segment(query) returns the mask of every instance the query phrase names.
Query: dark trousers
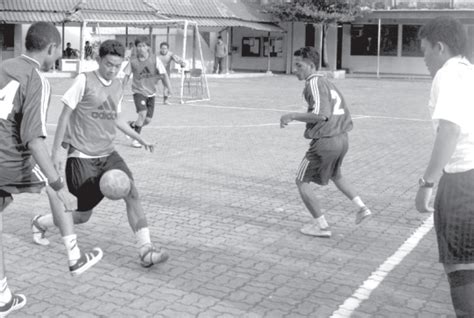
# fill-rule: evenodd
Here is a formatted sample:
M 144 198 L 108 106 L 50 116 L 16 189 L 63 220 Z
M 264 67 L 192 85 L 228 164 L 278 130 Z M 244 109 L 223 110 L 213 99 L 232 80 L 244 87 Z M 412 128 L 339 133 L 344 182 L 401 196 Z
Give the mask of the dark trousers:
M 215 57 L 214 68 L 213 72 L 216 73 L 217 73 L 217 70 L 220 75 L 222 73 L 225 67 L 224 62 L 225 64 L 225 57 Z

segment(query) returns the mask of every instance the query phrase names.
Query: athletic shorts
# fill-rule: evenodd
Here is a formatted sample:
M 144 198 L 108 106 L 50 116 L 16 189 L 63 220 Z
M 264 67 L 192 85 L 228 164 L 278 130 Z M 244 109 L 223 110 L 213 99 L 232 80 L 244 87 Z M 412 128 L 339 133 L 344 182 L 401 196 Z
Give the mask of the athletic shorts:
M 437 237 L 439 254 L 439 261 L 444 264 L 465 264 L 474 263 L 474 170 L 470 170 L 462 173 L 443 173 L 439 183 L 435 201 L 434 223 Z
M 66 164 L 66 179 L 69 191 L 77 197 L 78 205 L 77 211 L 90 211 L 102 200 L 104 196 L 100 190 L 100 178 L 107 170 L 118 169 L 123 171 L 133 180 L 132 174 L 122 157 L 115 151 L 106 157 L 89 159 L 72 157 L 68 158 Z
M 148 118 L 152 118 L 154 113 L 155 103 L 155 96 L 149 97 L 147 97 L 141 94 L 133 94 L 133 97 L 136 108 L 137 113 L 139 112 L 146 111 L 146 117 Z
M 347 132 L 336 136 L 325 138 L 315 139 L 311 141 L 310 146 L 299 166 L 296 179 L 301 182 L 313 182 L 322 185 L 327 185 L 330 179 L 339 177 L 341 174 L 341 168 L 344 157 L 348 150 L 348 137 Z
M 0 197 L 4 197 L 11 196 L 11 194 L 28 193 L 38 193 L 46 186 L 47 179 L 37 164 L 30 160 L 30 163 L 20 172 L 16 176 L 12 176 L 11 181 L 2 181 L 6 184 L 0 184 Z

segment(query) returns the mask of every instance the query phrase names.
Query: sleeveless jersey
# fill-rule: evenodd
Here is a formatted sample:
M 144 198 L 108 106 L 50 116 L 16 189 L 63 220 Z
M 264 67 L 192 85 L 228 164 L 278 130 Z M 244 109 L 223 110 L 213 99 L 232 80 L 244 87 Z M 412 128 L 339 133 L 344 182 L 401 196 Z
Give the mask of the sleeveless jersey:
M 131 69 L 131 73 L 133 73 L 132 90 L 133 93 L 137 93 L 147 97 L 155 96 L 156 92 L 156 86 L 161 77 L 160 74 L 164 74 L 166 71 L 160 59 L 151 53 L 148 58 L 144 61 L 140 61 L 137 57 L 130 60 Z
M 39 72 L 39 63 L 31 58 L 23 55 L 3 62 L 0 66 L 0 185 L 5 185 L 18 179 L 23 173 L 30 172 L 25 170 L 31 168 L 31 152 L 27 147 L 29 142 L 39 137 L 46 137 L 46 119 L 50 96 L 50 84 Z
M 306 80 L 303 94 L 308 106 L 307 112 L 322 115 L 328 117 L 328 122 L 307 123 L 304 137 L 308 139 L 316 139 L 335 136 L 351 130 L 353 126 L 352 119 L 343 97 L 335 85 L 324 77 L 315 74 L 310 76 Z
M 113 142 L 116 135 L 116 126 L 115 122 L 119 110 L 118 108 L 123 95 L 121 82 L 117 79 L 112 80 L 111 84 L 107 86 L 99 79 L 97 73 L 95 71 L 84 73 L 86 79 L 83 97 L 72 112 L 65 136 L 64 142 L 83 153 L 90 156 L 95 156 L 108 155 L 114 151 L 114 146 Z

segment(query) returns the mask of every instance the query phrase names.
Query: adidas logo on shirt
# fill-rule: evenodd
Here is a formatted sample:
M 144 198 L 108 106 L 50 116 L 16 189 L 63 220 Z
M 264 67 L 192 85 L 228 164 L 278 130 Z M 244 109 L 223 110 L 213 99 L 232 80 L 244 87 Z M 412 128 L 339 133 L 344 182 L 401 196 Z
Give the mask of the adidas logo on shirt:
M 150 78 L 155 76 L 156 75 L 152 73 L 147 66 L 145 66 L 142 71 L 141 71 L 139 75 L 140 75 L 140 78 Z
M 113 107 L 114 103 L 110 96 L 98 107 L 98 111 L 93 111 L 92 114 L 92 118 L 96 119 L 109 120 L 114 120 L 117 118 L 117 114 Z

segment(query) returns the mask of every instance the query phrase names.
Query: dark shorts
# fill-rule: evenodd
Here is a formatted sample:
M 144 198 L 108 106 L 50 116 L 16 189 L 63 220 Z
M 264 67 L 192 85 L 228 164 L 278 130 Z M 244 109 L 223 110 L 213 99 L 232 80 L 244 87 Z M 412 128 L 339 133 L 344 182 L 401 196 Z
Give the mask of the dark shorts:
M 435 200 L 434 226 L 435 226 L 438 244 L 439 256 L 439 261 L 444 264 L 463 264 L 474 263 L 474 169 L 469 171 L 460 173 L 444 173 L 440 180 Z
M 348 137 L 347 132 L 333 137 L 316 139 L 311 141 L 309 149 L 305 155 L 299 166 L 296 178 L 298 181 L 305 182 L 313 182 L 322 185 L 327 185 L 331 178 L 338 178 L 341 174 L 341 168 L 344 157 L 348 150 Z
M 139 94 L 133 94 L 133 97 L 136 108 L 137 113 L 139 112 L 146 111 L 146 117 L 148 118 L 152 118 L 154 113 L 155 103 L 155 96 L 149 97 Z
M 133 180 L 132 174 L 128 167 L 120 155 L 115 151 L 106 157 L 89 159 L 81 158 L 68 158 L 66 164 L 66 180 L 70 192 L 77 197 L 78 203 L 78 207 L 77 211 L 88 211 L 93 209 L 104 197 L 99 186 L 101 176 L 108 170 L 119 169 L 123 171 Z
M 11 194 L 28 193 L 37 193 L 41 192 L 42 188 L 46 186 L 47 179 L 37 164 L 30 162 L 32 163 L 25 167 L 19 172 L 15 175 L 12 175 L 11 178 L 8 178 L 0 183 L 0 197 L 4 197 L 11 196 Z

